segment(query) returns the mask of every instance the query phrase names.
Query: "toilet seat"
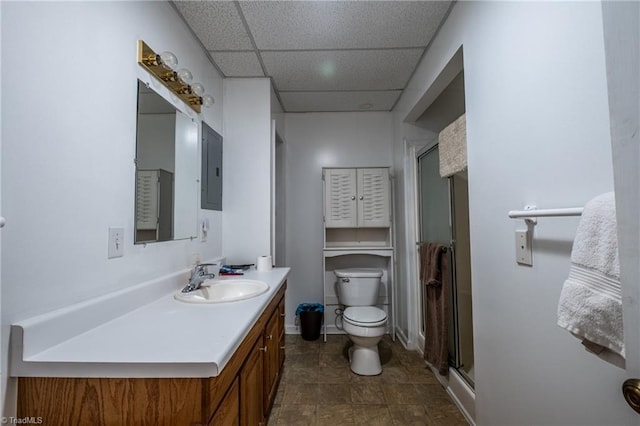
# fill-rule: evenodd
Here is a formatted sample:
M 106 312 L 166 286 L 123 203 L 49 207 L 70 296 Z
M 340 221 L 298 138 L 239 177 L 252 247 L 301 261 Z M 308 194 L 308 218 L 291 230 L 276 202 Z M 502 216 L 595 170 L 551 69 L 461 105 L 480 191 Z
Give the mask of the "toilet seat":
M 387 320 L 387 315 L 385 311 L 374 306 L 358 306 L 354 307 L 347 307 L 343 313 L 343 320 L 355 326 L 368 327 L 375 327 L 383 325 Z

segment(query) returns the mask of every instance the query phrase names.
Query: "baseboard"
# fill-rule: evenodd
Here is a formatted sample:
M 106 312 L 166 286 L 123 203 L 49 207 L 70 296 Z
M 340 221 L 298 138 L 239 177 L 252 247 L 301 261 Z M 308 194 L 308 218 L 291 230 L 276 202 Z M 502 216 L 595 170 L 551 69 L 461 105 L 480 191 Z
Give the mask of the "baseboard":
M 448 375 L 444 376 L 440 375 L 437 369 L 425 361 L 426 365 L 430 368 L 436 378 L 445 389 L 470 425 L 475 426 L 475 393 L 464 380 L 455 369 L 449 368 Z M 424 353 L 422 349 L 418 347 L 417 351 L 423 355 Z
M 285 325 L 285 334 L 293 335 L 294 334 L 300 334 L 300 327 L 295 325 Z
M 447 392 L 458 407 L 463 415 L 470 425 L 475 426 L 475 393 L 458 373 L 454 369 L 449 369 L 449 377 L 447 389 Z
M 296 334 L 300 334 L 300 327 L 295 325 L 285 325 L 285 334 L 293 335 Z M 327 326 L 327 331 L 326 329 L 327 334 L 344 334 L 344 332 L 336 327 L 332 325 L 333 326 Z M 324 333 L 324 328 L 321 328 L 321 333 Z
M 396 329 L 395 334 L 396 338 L 400 341 L 404 348 L 409 350 L 409 340 L 403 332 L 403 331 L 397 328 Z

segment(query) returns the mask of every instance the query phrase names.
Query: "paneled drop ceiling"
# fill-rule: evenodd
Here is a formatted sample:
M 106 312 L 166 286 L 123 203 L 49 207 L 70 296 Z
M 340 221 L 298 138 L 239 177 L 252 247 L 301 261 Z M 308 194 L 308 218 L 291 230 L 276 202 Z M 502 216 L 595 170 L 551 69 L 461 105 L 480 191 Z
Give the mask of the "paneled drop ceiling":
M 424 52 L 451 7 L 451 1 L 174 1 L 175 6 L 209 53 L 213 62 L 225 77 L 270 77 L 275 92 L 285 112 L 351 111 L 388 111 L 392 109 L 408 82 Z

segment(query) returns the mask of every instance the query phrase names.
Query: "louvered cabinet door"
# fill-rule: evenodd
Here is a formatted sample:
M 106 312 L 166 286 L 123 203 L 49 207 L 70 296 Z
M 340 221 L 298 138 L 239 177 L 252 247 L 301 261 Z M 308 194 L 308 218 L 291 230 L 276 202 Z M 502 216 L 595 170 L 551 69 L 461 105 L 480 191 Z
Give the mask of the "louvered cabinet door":
M 325 228 L 349 228 L 358 226 L 357 216 L 356 169 L 327 169 L 325 172 Z
M 357 169 L 357 188 L 358 210 L 358 227 L 390 227 L 389 176 L 387 168 L 371 168 L 369 169 Z
M 159 185 L 158 170 L 137 170 L 136 173 L 136 230 L 156 230 L 158 223 L 159 197 Z

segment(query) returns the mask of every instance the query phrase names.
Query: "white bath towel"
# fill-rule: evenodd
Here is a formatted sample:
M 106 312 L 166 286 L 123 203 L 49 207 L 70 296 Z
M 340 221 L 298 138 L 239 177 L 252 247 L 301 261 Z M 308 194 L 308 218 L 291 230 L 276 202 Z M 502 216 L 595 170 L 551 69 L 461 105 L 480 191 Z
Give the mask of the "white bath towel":
M 624 348 L 619 261 L 618 250 L 614 192 L 598 195 L 586 204 L 577 231 L 572 250 L 569 276 L 562 289 L 558 309 L 558 324 L 580 338 L 588 349 L 598 353 L 598 349 L 608 349 L 624 358 L 625 352 Z

